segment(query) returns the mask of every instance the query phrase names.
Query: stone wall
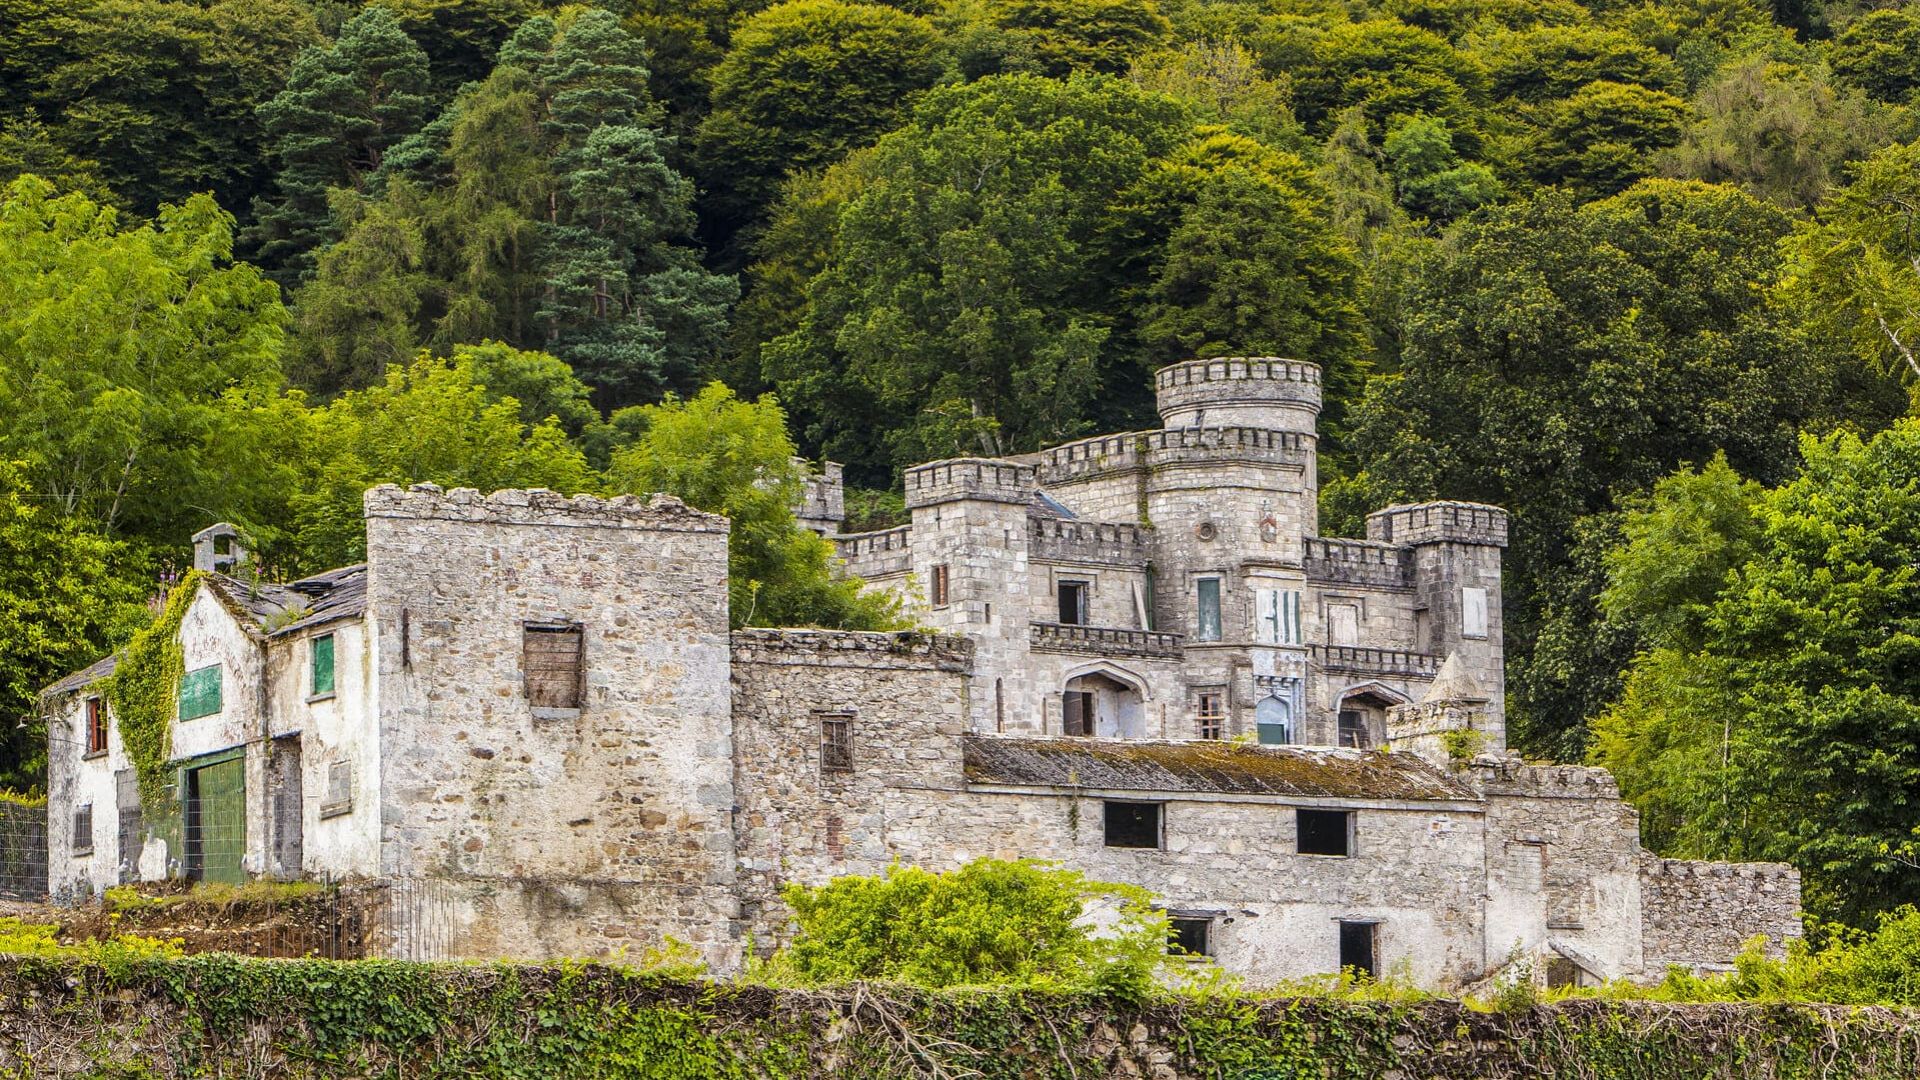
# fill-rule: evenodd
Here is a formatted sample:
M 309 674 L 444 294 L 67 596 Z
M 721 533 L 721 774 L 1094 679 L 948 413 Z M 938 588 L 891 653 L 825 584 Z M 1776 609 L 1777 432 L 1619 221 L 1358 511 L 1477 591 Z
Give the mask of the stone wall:
M 1725 969 L 1752 935 L 1767 934 L 1769 951 L 1777 955 L 1789 941 L 1802 936 L 1799 873 L 1787 865 L 1771 863 L 1727 863 L 1664 859 L 1642 852 L 1639 869 L 1642 904 L 1642 949 L 1647 975 L 1655 978 L 1671 964 L 1697 971 Z
M 475 492 L 418 485 L 408 491 L 389 486 L 367 492 L 368 611 L 376 630 L 374 665 L 379 683 L 381 874 L 453 880 L 451 955 L 497 957 L 588 956 L 677 936 L 722 966 L 737 959 L 725 521 L 666 497 L 602 499 L 540 491 Z M 527 625 L 579 626 L 584 648 L 583 696 L 579 708 L 535 711 L 524 692 Z

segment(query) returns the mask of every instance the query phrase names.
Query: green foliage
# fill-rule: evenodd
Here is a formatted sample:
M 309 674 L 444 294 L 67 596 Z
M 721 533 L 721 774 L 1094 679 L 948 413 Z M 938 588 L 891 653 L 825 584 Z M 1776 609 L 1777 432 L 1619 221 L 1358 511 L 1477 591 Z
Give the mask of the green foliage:
M 1875 367 L 1894 372 L 1911 384 L 1920 380 L 1920 261 L 1914 221 L 1920 202 L 1920 143 L 1888 146 L 1858 166 L 1851 182 L 1827 203 L 1818 225 L 1802 230 L 1792 247 L 1794 272 L 1785 282 L 1788 295 L 1808 306 L 1809 322 L 1851 342 L 1857 355 Z
M 179 690 L 185 667 L 178 631 L 204 579 L 201 571 L 190 571 L 171 591 L 160 614 L 133 636 L 121 652 L 114 673 L 100 685 L 129 760 L 134 768 L 143 806 L 154 821 L 167 816 L 164 809 L 174 804 L 172 761 L 172 729 L 179 712 Z
M 284 315 L 275 286 L 250 265 L 232 263 L 232 220 L 205 194 L 163 209 L 156 223 L 122 230 L 117 214 L 80 194 L 58 195 L 42 179 L 19 178 L 0 194 L 0 456 L 25 462 L 33 493 L 61 514 L 89 522 L 106 534 L 176 542 L 219 516 L 246 523 L 268 517 L 285 489 L 285 477 L 251 473 L 272 464 L 237 459 L 235 451 L 255 435 L 253 409 L 277 392 Z
M 1390 166 L 1401 205 L 1410 212 L 1437 222 L 1445 222 L 1497 201 L 1504 193 L 1501 183 L 1488 167 L 1477 162 L 1462 162 L 1444 120 L 1432 117 L 1406 117 L 1391 126 L 1381 148 Z
M 887 594 L 863 592 L 861 580 L 837 574 L 831 562 L 831 543 L 798 526 L 793 515 L 807 470 L 787 433 L 785 414 L 770 395 L 751 402 L 739 400 L 726 386 L 714 383 L 691 398 L 626 411 L 614 421 L 631 423 L 639 432 L 635 440 L 615 451 L 609 476 L 613 487 L 628 492 L 667 492 L 698 508 L 730 518 L 728 581 L 731 618 L 735 626 L 815 625 L 846 629 L 892 629 L 901 624 L 896 604 Z
M 1869 11 L 1849 23 L 1833 40 L 1827 56 L 1837 78 L 1876 99 L 1892 103 L 1907 103 L 1920 85 L 1920 11 L 1906 5 Z
M 1655 838 L 1671 850 L 1791 861 L 1802 870 L 1809 910 L 1857 924 L 1911 896 L 1917 870 L 1896 856 L 1920 823 L 1912 808 L 1920 786 L 1920 689 L 1912 659 L 1920 644 L 1920 422 L 1909 419 L 1870 439 L 1846 433 L 1802 441 L 1803 468 L 1789 482 L 1754 496 L 1721 479 L 1717 499 L 1676 499 L 1675 491 L 1696 491 L 1712 482 L 1682 477 L 1655 521 L 1621 560 L 1623 592 L 1677 590 L 1692 601 L 1719 581 L 1704 615 L 1691 603 L 1682 609 L 1682 624 L 1701 627 L 1697 643 L 1682 632 L 1635 663 L 1622 704 L 1597 724 L 1596 759 L 1617 769 L 1623 793 L 1657 810 Z M 1649 587 L 1640 566 L 1662 551 L 1685 564 Z M 1750 522 L 1742 519 L 1741 498 L 1753 498 Z
M 1530 154 L 1532 175 L 1542 183 L 1564 185 L 1585 198 L 1615 194 L 1654 171 L 1652 153 L 1680 142 L 1688 112 L 1686 103 L 1673 95 L 1632 84 L 1596 80 L 1551 107 L 1546 122 L 1533 143 Z
M 97 964 L 109 971 L 126 971 L 137 965 L 183 956 L 178 940 L 163 940 L 128 934 L 117 935 L 105 940 L 86 939 L 70 945 L 59 941 L 57 925 L 28 922 L 16 917 L 0 917 L 0 955 L 41 959 L 62 959 Z
M 927 20 L 889 7 L 836 0 L 792 0 L 749 17 L 733 32 L 731 48 L 709 76 L 712 111 L 701 123 L 698 144 L 709 195 L 710 226 L 728 233 L 756 221 L 778 194 L 780 182 L 790 172 L 823 169 L 893 128 L 909 114 L 916 99 L 940 74 L 936 29 Z
M 143 621 L 145 593 L 136 568 L 140 562 L 125 542 L 108 539 L 32 499 L 22 466 L 0 460 L 0 736 L 0 785 L 33 788 L 41 782 L 46 756 L 46 729 L 38 708 L 41 688 L 101 657 Z
M 1147 994 L 1166 951 L 1166 917 L 1150 905 L 1151 896 L 1137 887 L 1092 881 L 1080 873 L 1040 862 L 979 859 L 942 874 L 896 864 L 880 877 L 845 876 L 814 888 L 789 883 L 781 894 L 794 913 L 797 935 L 771 962 L 770 972 L 815 984 L 862 980 L 893 980 L 924 986 L 1014 985 L 1064 989 L 1097 989 L 1135 999 Z M 1095 925 L 1085 911 L 1092 900 L 1103 901 L 1111 919 Z
M 1005 35 L 1004 49 L 1021 59 L 1017 68 L 1061 79 L 1076 72 L 1124 73 L 1132 59 L 1167 40 L 1171 28 L 1151 0 L 985 0 L 985 21 Z M 1010 64 L 1000 70 L 1016 70 Z
M 255 205 L 257 222 L 249 238 L 260 262 L 288 289 L 313 269 L 312 251 L 330 238 L 328 192 L 338 187 L 358 191 L 381 165 L 385 151 L 420 128 L 430 118 L 428 56 L 404 32 L 389 9 L 373 5 L 349 20 L 333 44 L 306 49 L 292 66 L 285 88 L 259 108 L 259 120 L 270 145 L 277 195 Z
M 1486 96 L 1487 78 L 1484 65 L 1473 55 L 1459 51 L 1437 34 L 1389 18 L 1333 26 L 1313 42 L 1307 65 L 1294 75 L 1297 109 L 1302 120 L 1315 130 L 1327 131 L 1341 109 L 1360 106 L 1376 140 L 1383 135 L 1388 121 L 1395 116 L 1424 114 L 1444 119 L 1465 153 L 1476 148 Z

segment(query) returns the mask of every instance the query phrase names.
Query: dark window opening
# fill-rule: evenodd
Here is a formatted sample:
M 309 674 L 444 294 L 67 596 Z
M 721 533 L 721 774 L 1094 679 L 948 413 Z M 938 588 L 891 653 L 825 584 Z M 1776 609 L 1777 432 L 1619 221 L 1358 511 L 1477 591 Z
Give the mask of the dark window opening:
M 1376 924 L 1371 922 L 1349 921 L 1339 921 L 1340 943 L 1340 965 L 1343 970 L 1350 970 L 1359 975 L 1369 978 L 1375 977 L 1377 970 L 1376 943 Z
M 1210 931 L 1212 920 L 1205 918 L 1176 918 L 1169 918 L 1168 952 L 1175 955 L 1202 956 L 1211 955 Z
M 1352 854 L 1353 813 L 1349 811 L 1304 809 L 1297 809 L 1297 853 L 1302 854 L 1346 857 Z
M 935 607 L 946 606 L 950 601 L 950 573 L 948 564 L 939 564 L 932 567 L 930 587 L 930 604 Z
M 1081 581 L 1060 581 L 1057 586 L 1059 623 L 1069 625 L 1083 625 L 1088 623 L 1088 583 Z
M 823 772 L 853 772 L 852 717 L 847 715 L 821 716 L 821 742 L 820 767 Z
M 1370 747 L 1370 740 L 1366 716 L 1363 712 L 1351 710 L 1341 710 L 1338 714 L 1338 746 L 1364 749 Z
M 85 712 L 87 732 L 87 754 L 104 753 L 107 749 L 107 728 L 102 699 L 98 697 L 88 697 L 85 702 Z
M 1153 849 L 1161 848 L 1162 817 L 1162 805 L 1157 803 L 1105 802 L 1104 807 L 1104 842 L 1107 847 Z
M 537 709 L 578 709 L 582 701 L 583 635 L 581 626 L 528 626 L 524 628 L 524 654 L 526 694 L 531 707 Z
M 1545 977 L 1547 988 L 1576 987 L 1580 984 L 1579 977 L 1580 969 L 1576 963 L 1562 955 L 1549 958 L 1545 966 Z
M 1088 691 L 1067 690 L 1062 695 L 1062 734 L 1069 736 L 1088 736 L 1093 734 L 1095 709 L 1093 692 Z
M 1204 739 L 1217 740 L 1224 737 L 1225 716 L 1224 703 L 1224 694 L 1217 692 L 1202 692 L 1197 695 L 1196 720 L 1199 738 Z

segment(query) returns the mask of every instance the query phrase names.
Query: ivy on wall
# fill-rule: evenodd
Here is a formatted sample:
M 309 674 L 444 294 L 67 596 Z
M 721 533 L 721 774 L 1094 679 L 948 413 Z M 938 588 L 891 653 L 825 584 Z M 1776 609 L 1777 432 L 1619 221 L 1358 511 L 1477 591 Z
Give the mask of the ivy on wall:
M 121 655 L 113 673 L 104 683 L 103 691 L 136 774 L 143 806 L 154 816 L 162 816 L 171 799 L 172 726 L 175 719 L 184 664 L 179 634 L 184 617 L 205 575 L 197 570 L 189 572 L 172 590 L 159 617 L 133 637 Z
M 1920 1014 L 1887 1008 L 1768 1004 L 1671 1004 L 1581 999 L 1488 1012 L 1441 1000 L 1373 1001 L 1333 998 L 1262 998 L 1219 991 L 1125 1003 L 1096 995 L 989 989 L 921 991 L 872 983 L 810 991 L 683 981 L 631 970 L 580 964 L 536 966 L 422 964 L 392 961 L 264 961 L 212 954 L 109 964 L 22 958 L 0 960 L 0 1073 L 11 1079 L 64 1076 L 470 1077 L 522 1080 L 583 1077 L 644 1080 L 1019 1080 L 1172 1075 L 1184 1080 L 1494 1080 L 1557 1076 L 1597 1080 L 1908 1080 L 1920 1072 Z

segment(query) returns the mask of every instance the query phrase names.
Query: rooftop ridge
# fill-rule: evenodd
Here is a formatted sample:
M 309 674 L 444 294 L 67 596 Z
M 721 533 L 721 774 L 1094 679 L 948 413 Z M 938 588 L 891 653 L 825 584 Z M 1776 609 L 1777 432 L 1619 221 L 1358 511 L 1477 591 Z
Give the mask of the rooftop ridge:
M 606 498 L 590 494 L 565 495 L 545 488 L 501 489 L 485 495 L 475 488 L 444 489 L 435 483 L 419 483 L 404 489 L 388 483 L 367 490 L 362 501 L 366 518 L 407 518 L 554 526 L 621 527 L 703 532 L 725 532 L 731 525 L 725 517 L 694 509 L 675 496 L 657 492 L 649 497 L 627 494 Z

